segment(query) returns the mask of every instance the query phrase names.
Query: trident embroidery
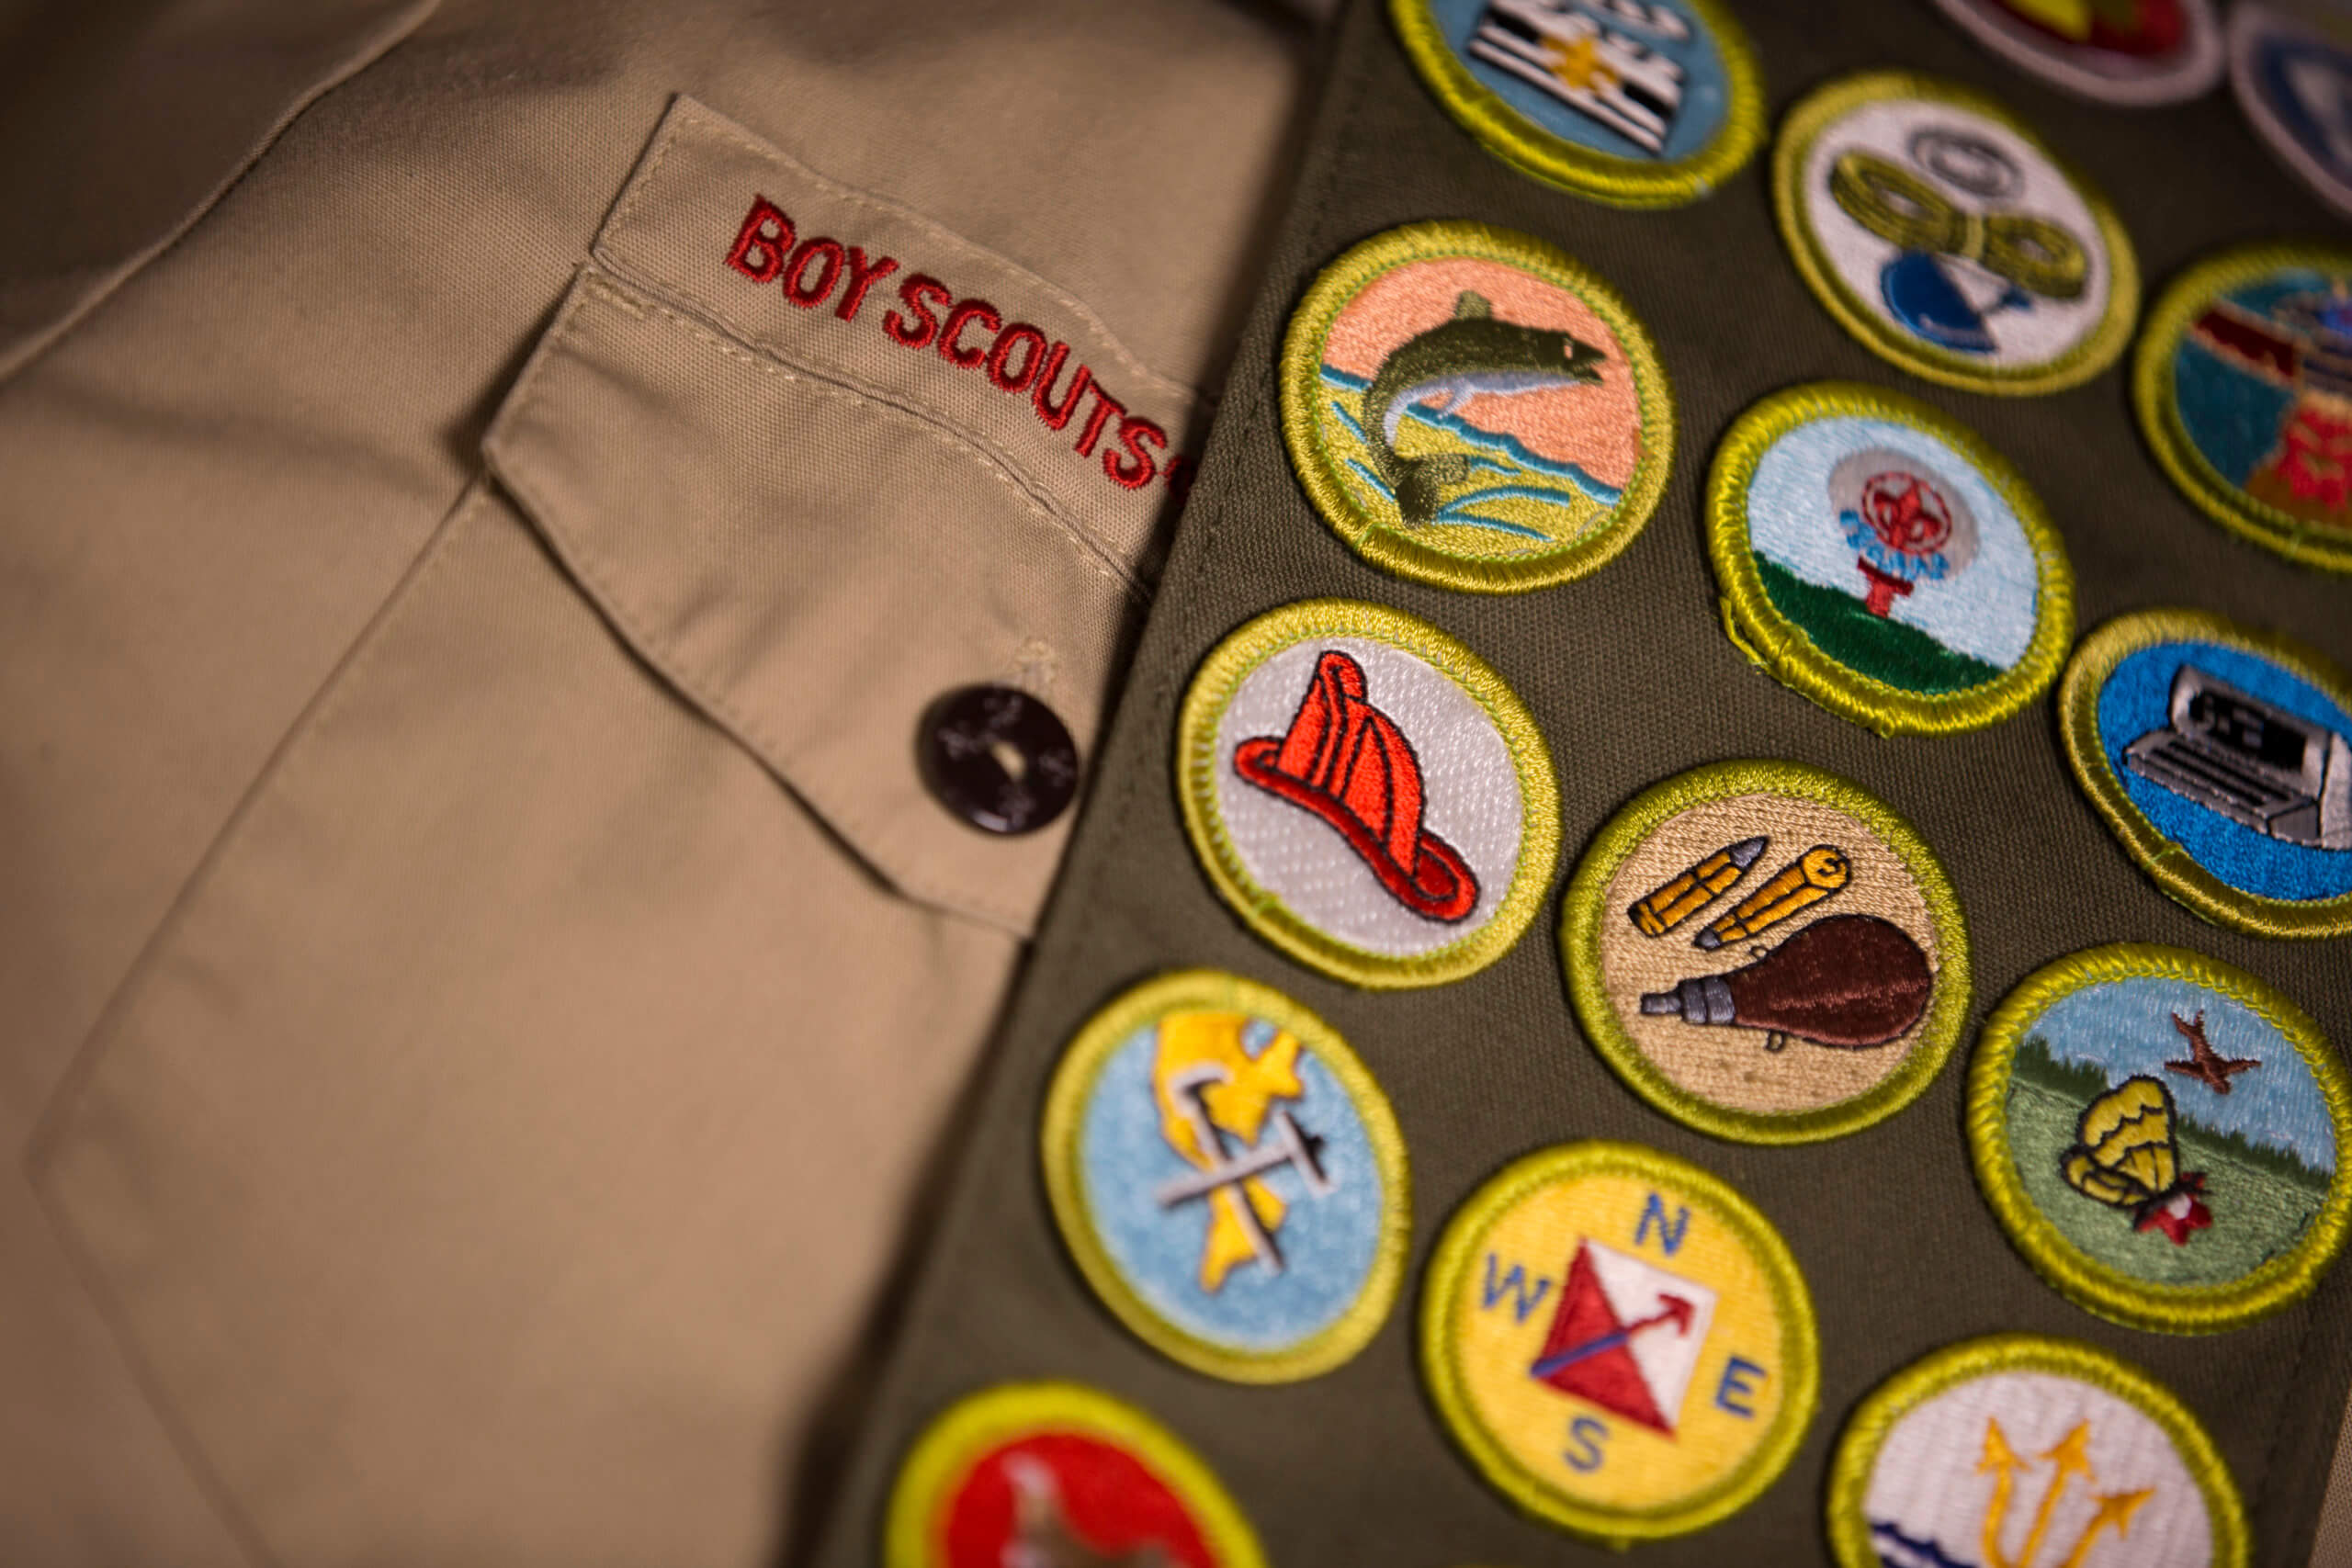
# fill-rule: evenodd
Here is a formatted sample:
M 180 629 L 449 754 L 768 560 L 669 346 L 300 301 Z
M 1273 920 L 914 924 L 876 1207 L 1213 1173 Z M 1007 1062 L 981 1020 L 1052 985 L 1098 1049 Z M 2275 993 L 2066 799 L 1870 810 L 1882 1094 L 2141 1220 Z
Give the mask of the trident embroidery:
M 2098 1483 L 2086 1453 L 2090 1434 L 2088 1420 L 2080 1421 L 2042 1457 L 2054 1467 L 2018 1554 L 2013 1558 L 2001 1550 L 2019 1473 L 2034 1466 L 2012 1449 L 1996 1419 L 1988 1418 L 1984 1444 L 1977 1472 L 1993 1472 L 1996 1478 L 1984 1517 L 1983 1542 L 1986 1568 L 2033 1568 L 2048 1528 L 2069 1483 L 2079 1475 L 2091 1486 Z M 2152 1487 L 2135 1491 L 2091 1495 L 2098 1507 L 2056 1568 L 2083 1568 L 2098 1536 L 2110 1525 L 2119 1540 L 2126 1536 L 2132 1515 L 2154 1495 Z

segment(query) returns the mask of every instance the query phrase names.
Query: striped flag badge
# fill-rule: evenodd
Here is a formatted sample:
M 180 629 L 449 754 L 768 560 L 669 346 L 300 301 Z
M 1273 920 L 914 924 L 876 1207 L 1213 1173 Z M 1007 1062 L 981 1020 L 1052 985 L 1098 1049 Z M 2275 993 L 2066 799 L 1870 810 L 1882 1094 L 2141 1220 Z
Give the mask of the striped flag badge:
M 1584 1237 L 1574 1255 L 1549 1332 L 1529 1375 L 1565 1394 L 1585 1400 L 1632 1421 L 1672 1437 L 1713 1316 L 1715 1291 Z

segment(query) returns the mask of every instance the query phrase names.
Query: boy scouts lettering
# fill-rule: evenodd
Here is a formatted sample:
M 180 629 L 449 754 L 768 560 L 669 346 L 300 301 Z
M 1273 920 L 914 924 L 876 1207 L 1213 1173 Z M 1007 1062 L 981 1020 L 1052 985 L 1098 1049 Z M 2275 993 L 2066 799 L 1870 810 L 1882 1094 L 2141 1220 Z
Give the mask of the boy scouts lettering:
M 1007 322 L 996 305 L 978 298 L 962 297 L 937 277 L 912 271 L 898 282 L 895 304 L 878 318 L 889 339 L 910 350 L 932 351 L 958 368 L 980 370 L 1000 391 L 1028 395 L 1040 422 L 1056 433 L 1076 424 L 1073 450 L 1082 457 L 1099 456 L 1103 475 L 1125 489 L 1140 490 L 1159 475 L 1180 495 L 1189 481 L 1190 458 L 1166 455 L 1169 438 L 1160 424 L 1127 410 L 1082 362 L 1068 369 L 1071 345 L 1024 321 Z M 789 215 L 764 197 L 755 197 L 725 256 L 725 264 L 759 285 L 777 285 L 793 305 L 814 311 L 831 303 L 832 314 L 845 323 L 857 321 L 876 287 L 900 272 L 901 262 L 823 235 L 800 239 Z

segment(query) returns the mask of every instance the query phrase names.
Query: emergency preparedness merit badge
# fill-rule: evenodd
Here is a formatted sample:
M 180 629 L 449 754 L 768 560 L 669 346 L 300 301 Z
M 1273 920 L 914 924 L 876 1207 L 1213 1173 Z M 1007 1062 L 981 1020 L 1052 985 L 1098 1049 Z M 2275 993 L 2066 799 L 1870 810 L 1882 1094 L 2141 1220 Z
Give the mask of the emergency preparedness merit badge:
M 1481 145 L 1520 172 L 1589 198 L 1633 209 L 1680 205 L 1706 196 L 1747 163 L 1763 139 L 1762 90 L 1753 51 L 1731 14 L 1714 0 L 1391 0 L 1391 16 L 1406 51 L 1431 92 Z
M 1067 1052 L 1049 1089 L 1040 1138 L 1046 1184 L 1065 1243 L 1102 1301 L 1139 1337 L 1193 1370 L 1241 1382 L 1284 1382 L 1329 1371 L 1356 1353 L 1385 1321 L 1398 1291 L 1411 1226 L 1405 1145 L 1383 1092 L 1339 1034 L 1282 993 L 1229 974 L 1196 970 L 1150 980 L 1114 1000 L 1087 1023 Z
M 1478 1472 L 1532 1515 L 1612 1546 L 1684 1532 L 1718 1521 L 1748 1504 L 1781 1472 L 1802 1438 L 1815 1404 L 1819 1358 L 1811 1297 L 1792 1257 L 1772 1224 L 1730 1186 L 1699 1168 L 1642 1146 L 1598 1142 L 1560 1146 L 1519 1159 L 1479 1189 L 1449 1223 L 1431 1258 L 1421 1303 L 1420 1345 L 1424 1379 L 1447 1427 Z
M 2028 977 L 1986 1021 L 1970 1075 L 1968 1133 L 1979 1182 L 2018 1249 L 2061 1292 L 2087 1309 L 2143 1331 L 2203 1332 L 2238 1327 L 2306 1296 L 2341 1249 L 2352 1210 L 2352 1179 L 2340 1153 L 2352 1135 L 2352 1084 L 2313 1021 L 2279 992 L 2241 970 L 2186 949 L 2125 943 L 2071 954 Z
M 1026 1568 L 1075 1563 L 1149 1564 L 1154 1568 L 1266 1568 L 1266 1561 L 1250 1524 L 1206 1465 L 1170 1431 L 1138 1409 L 1093 1389 L 1068 1382 L 1000 1384 L 967 1397 L 941 1415 L 912 1446 L 887 1505 L 884 1568 Z
M 2042 394 L 2081 383 L 2109 367 L 2125 347 L 2139 304 L 2139 273 L 2126 232 L 2103 196 L 2060 163 L 2026 125 L 1992 99 L 1958 85 L 1891 71 L 1849 77 L 1818 89 L 1789 111 L 1774 150 L 1771 176 L 1777 219 L 1794 264 L 1825 308 L 1863 344 L 1895 365 L 1932 381 L 1985 393 Z
M 1175 778 L 1186 830 L 1211 884 L 1252 931 L 1298 961 L 1368 988 L 1399 988 L 1456 981 L 1499 958 L 1531 922 L 1555 864 L 1560 827 L 1558 795 L 1548 751 L 1530 713 L 1497 673 L 1461 644 L 1428 624 L 1391 608 L 1348 601 L 1317 599 L 1272 611 L 1231 633 L 1203 662 L 1179 712 Z
M 1392 572 L 1462 590 L 1516 592 L 1593 571 L 1624 547 L 1655 509 L 1673 457 L 1674 412 L 1666 376 L 1649 337 L 1611 288 L 1558 250 L 1521 234 L 1476 223 L 1442 221 L 1388 231 L 1349 250 L 1318 276 L 1290 321 L 1283 348 L 1280 393 L 1283 435 L 1296 473 L 1321 517 L 1360 555 Z

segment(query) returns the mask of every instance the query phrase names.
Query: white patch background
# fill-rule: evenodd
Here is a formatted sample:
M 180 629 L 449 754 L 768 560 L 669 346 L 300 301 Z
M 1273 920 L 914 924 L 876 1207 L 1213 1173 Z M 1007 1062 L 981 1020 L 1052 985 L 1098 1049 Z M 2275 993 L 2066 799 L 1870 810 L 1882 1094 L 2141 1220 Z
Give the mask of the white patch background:
M 1216 805 L 1230 840 L 1252 880 L 1276 895 L 1299 918 L 1334 938 L 1393 958 L 1418 955 L 1462 939 L 1487 923 L 1510 888 L 1524 835 L 1524 807 L 1510 750 L 1484 707 L 1448 676 L 1401 648 L 1357 637 L 1310 637 L 1271 657 L 1244 677 L 1222 716 L 1216 738 Z M 1464 920 L 1446 924 L 1417 915 L 1390 894 L 1339 833 L 1319 817 L 1244 780 L 1233 768 L 1234 752 L 1246 739 L 1284 736 L 1309 688 L 1317 661 L 1327 649 L 1347 653 L 1364 671 L 1367 701 L 1395 722 L 1409 740 L 1419 762 L 1425 798 L 1423 824 L 1460 853 L 1479 883 L 1478 900 Z
M 2135 1406 L 2088 1383 L 2043 1372 L 2000 1372 L 1948 1390 L 1901 1417 L 1876 1459 L 1864 1506 L 1870 1521 L 1892 1523 L 1913 1539 L 1931 1539 L 1955 1560 L 1974 1563 L 1983 1556 L 1984 1520 L 1996 1485 L 1993 1472 L 1979 1472 L 1988 1418 L 1997 1418 L 2010 1447 L 2029 1463 L 2018 1474 L 2001 1540 L 2005 1555 L 2013 1559 L 2021 1548 L 2054 1470 L 2042 1457 L 2082 1418 L 2092 1423 L 2087 1453 L 2094 1475 L 2072 1480 L 2052 1516 L 2039 1554 L 2043 1562 L 2060 1562 L 2098 1509 L 2093 1495 L 2154 1488 L 2156 1493 L 2134 1514 L 2123 1543 L 2106 1526 L 2087 1562 L 2122 1568 L 2207 1568 L 2211 1560 L 2211 1530 L 2201 1494 L 2162 1428 Z
M 2088 254 L 2085 292 L 2070 302 L 2035 296 L 2030 310 L 2000 311 L 1986 317 L 1986 327 L 1996 345 L 1993 354 L 1962 357 L 1992 366 L 2033 367 L 2057 359 L 2100 326 L 2108 302 L 2112 273 L 2098 228 L 2086 204 L 2045 157 L 2007 128 L 1952 104 L 1898 99 L 1867 102 L 1817 135 L 1807 153 L 1801 194 L 1808 224 L 1845 285 L 1875 314 L 1909 338 L 1911 334 L 1886 310 L 1880 287 L 1880 269 L 1899 253 L 1897 247 L 1849 218 L 1829 192 L 1831 164 L 1847 151 L 1860 148 L 1920 176 L 1962 210 L 1983 211 L 1988 205 L 2052 220 L 2072 233 Z M 1911 158 L 1907 144 L 1918 130 L 1941 126 L 1991 143 L 2009 157 L 2024 175 L 2022 190 L 1991 204 L 1940 179 Z M 1981 299 L 1982 288 L 1971 288 L 1971 298 Z

